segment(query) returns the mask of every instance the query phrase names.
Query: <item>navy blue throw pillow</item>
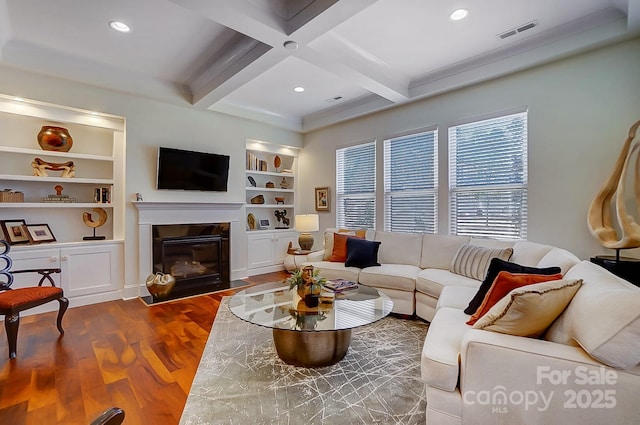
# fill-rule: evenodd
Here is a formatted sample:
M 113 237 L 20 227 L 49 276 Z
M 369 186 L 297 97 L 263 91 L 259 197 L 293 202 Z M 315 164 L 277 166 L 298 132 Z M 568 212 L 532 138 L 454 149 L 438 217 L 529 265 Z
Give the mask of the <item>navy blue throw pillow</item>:
M 536 268 L 534 267 L 524 266 L 497 258 L 493 258 L 490 263 L 486 276 L 472 300 L 464 311 L 465 314 L 473 315 L 482 303 L 487 293 L 491 287 L 495 279 L 500 271 L 505 271 L 510 273 L 523 274 L 530 274 L 549 275 L 561 273 L 560 267 Z
M 381 242 L 355 238 L 347 238 L 347 257 L 345 262 L 345 266 L 363 268 L 373 266 L 378 266 L 380 265 L 377 260 L 378 252 Z

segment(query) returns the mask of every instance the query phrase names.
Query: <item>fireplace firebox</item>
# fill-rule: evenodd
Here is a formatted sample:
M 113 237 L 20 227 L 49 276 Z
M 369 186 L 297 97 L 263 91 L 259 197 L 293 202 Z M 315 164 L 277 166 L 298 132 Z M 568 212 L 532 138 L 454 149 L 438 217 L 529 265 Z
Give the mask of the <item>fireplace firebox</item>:
M 176 280 L 175 286 L 167 296 L 160 298 L 153 296 L 143 298 L 148 303 L 152 303 L 226 289 L 230 288 L 230 266 L 229 257 L 230 223 L 202 223 L 192 224 L 152 225 L 152 254 L 153 268 L 152 273 L 170 273 Z

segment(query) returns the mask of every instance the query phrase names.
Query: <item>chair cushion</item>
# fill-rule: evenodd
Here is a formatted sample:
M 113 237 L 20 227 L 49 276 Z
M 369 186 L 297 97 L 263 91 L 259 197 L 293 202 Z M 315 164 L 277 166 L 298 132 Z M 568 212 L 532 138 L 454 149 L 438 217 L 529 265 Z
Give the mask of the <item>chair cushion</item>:
M 46 287 L 31 287 L 8 290 L 0 293 L 0 314 L 9 314 L 21 311 L 53 300 L 63 296 L 63 289 L 56 287 Z
M 374 240 L 381 242 L 379 257 L 379 262 L 383 264 L 400 264 L 411 265 L 419 267 L 420 263 L 422 244 L 422 235 L 415 233 L 408 233 L 384 231 L 376 231 Z
M 444 287 L 451 286 L 462 286 L 477 289 L 480 284 L 479 281 L 441 269 L 424 269 L 420 271 L 416 280 L 416 291 L 426 294 L 437 299 L 440 295 Z
M 383 264 L 379 266 L 368 267 L 362 270 L 359 276 L 360 283 L 378 288 L 387 288 L 413 292 L 415 291 L 416 283 L 416 278 L 421 269 L 411 265 L 387 264 Z

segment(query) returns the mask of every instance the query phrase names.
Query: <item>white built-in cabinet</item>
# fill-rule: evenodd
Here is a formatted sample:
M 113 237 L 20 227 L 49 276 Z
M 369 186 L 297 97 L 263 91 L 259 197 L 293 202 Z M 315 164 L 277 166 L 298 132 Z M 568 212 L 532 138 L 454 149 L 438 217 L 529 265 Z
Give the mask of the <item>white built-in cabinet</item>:
M 246 201 L 245 208 L 248 250 L 248 268 L 249 276 L 283 269 L 283 265 L 289 243 L 297 244 L 298 235 L 294 230 L 297 160 L 299 149 L 253 140 L 247 140 L 246 159 L 246 174 L 245 185 Z M 286 210 L 286 217 L 289 221 L 288 226 L 275 215 L 276 211 L 282 212 Z M 279 159 L 280 167 L 275 166 L 276 155 Z M 262 199 L 263 203 L 257 203 L 256 199 Z
M 14 262 L 13 269 L 59 267 L 63 272 L 56 278 L 73 306 L 121 298 L 124 278 L 124 188 L 125 118 L 58 105 L 0 95 L 0 190 L 9 189 L 23 193 L 24 202 L 0 202 L 0 220 L 23 220 L 28 224 L 47 224 L 55 238 L 53 242 L 11 245 L 10 255 Z M 40 147 L 36 138 L 41 128 L 47 125 L 67 128 L 73 139 L 73 146 L 69 152 L 44 151 Z M 60 171 L 48 171 L 49 177 L 35 176 L 31 164 L 36 157 L 52 163 L 74 162 L 75 177 L 63 178 Z M 93 218 L 98 218 L 92 208 L 103 208 L 107 213 L 107 222 L 96 230 L 96 234 L 105 236 L 106 240 L 86 241 L 82 237 L 92 235 L 92 229 L 84 224 L 83 213 L 91 213 Z M 58 185 L 63 187 L 62 194 L 76 199 L 74 203 L 44 203 L 45 196 L 55 194 Z M 96 188 L 108 188 L 111 194 L 109 203 L 96 203 L 94 195 Z M 38 276 L 16 275 L 15 287 L 34 284 Z

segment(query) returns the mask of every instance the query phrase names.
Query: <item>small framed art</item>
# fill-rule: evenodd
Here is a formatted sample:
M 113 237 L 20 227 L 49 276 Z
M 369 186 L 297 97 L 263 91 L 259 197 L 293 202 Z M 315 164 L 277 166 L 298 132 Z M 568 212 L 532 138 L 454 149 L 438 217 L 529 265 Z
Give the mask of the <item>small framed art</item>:
M 315 187 L 315 211 L 329 211 L 329 187 Z
M 48 225 L 49 224 L 29 224 L 25 226 L 27 230 L 28 236 L 32 243 L 51 242 L 57 241 Z
M 15 244 L 30 243 L 29 237 L 25 227 L 25 220 L 19 219 L 14 220 L 4 220 L 0 221 L 0 225 L 7 241 L 11 244 Z

